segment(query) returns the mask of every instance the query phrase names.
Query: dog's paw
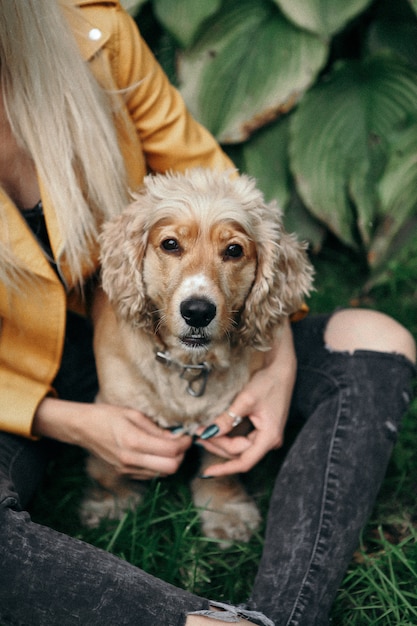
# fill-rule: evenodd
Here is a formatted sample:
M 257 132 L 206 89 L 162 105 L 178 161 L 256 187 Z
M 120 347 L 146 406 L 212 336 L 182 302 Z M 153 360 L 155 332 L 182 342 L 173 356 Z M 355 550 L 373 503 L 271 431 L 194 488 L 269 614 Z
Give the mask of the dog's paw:
M 208 537 L 222 540 L 221 547 L 227 547 L 234 541 L 240 541 L 247 542 L 259 526 L 261 519 L 259 511 L 255 503 L 235 476 L 207 479 L 195 478 L 192 482 L 193 499 L 195 506 L 199 508 L 203 533 Z
M 93 487 L 88 489 L 81 503 L 79 514 L 81 523 L 86 527 L 91 528 L 97 528 L 103 519 L 113 520 L 121 520 L 127 511 L 135 509 L 141 502 L 143 498 L 143 490 L 139 489 L 120 495 L 116 496 L 98 487 Z
M 235 541 L 248 542 L 253 534 L 259 526 L 261 517 L 257 507 L 253 501 L 248 498 L 243 501 L 231 501 L 224 504 L 221 510 L 213 510 L 209 507 L 200 512 L 203 533 L 207 537 L 223 540 L 221 546 L 225 548 L 230 546 Z

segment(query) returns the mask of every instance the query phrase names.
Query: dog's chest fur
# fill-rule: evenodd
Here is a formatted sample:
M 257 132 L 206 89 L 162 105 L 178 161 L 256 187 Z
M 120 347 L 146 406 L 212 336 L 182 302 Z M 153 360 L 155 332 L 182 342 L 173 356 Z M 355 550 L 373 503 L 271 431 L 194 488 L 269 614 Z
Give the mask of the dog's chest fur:
M 152 419 L 162 427 L 183 426 L 188 433 L 193 434 L 198 426 L 210 423 L 230 405 L 236 395 L 249 379 L 252 373 L 261 366 L 262 353 L 249 348 L 236 354 L 231 350 L 223 351 L 221 366 L 210 354 L 208 358 L 209 371 L 204 392 L 200 397 L 191 395 L 188 390 L 189 385 L 198 390 L 202 381 L 197 379 L 200 371 L 184 371 L 177 366 L 178 360 L 169 366 L 165 365 L 155 357 L 158 346 L 156 339 L 141 329 L 137 329 L 133 332 L 129 324 L 118 321 L 108 305 L 109 309 L 106 315 L 106 332 L 101 333 L 101 324 L 97 325 L 95 333 L 96 351 L 101 352 L 98 361 L 100 385 L 99 401 L 136 408 Z M 110 322 L 114 332 L 109 329 Z

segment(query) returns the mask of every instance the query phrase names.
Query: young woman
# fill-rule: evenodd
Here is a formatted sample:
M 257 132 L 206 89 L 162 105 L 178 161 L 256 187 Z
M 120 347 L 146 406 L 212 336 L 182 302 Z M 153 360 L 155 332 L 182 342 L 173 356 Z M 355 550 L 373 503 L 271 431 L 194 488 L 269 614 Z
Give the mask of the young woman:
M 183 170 L 196 165 L 224 169 L 232 165 L 210 135 L 193 120 L 137 32 L 135 24 L 114 0 L 0 0 L 0 525 L 0 624 L 11 624 L 119 624 L 207 626 L 220 623 L 326 625 L 330 607 L 382 481 L 400 419 L 410 400 L 410 382 L 414 374 L 415 346 L 409 332 L 391 318 L 376 312 L 341 310 L 330 316 L 311 317 L 290 326 L 265 359 L 265 364 L 216 422 L 218 433 L 201 444 L 229 459 L 224 465 L 211 468 L 210 475 L 247 471 L 270 450 L 281 445 L 287 417 L 304 425 L 277 478 L 270 506 L 265 548 L 251 596 L 245 607 L 227 607 L 175 588 L 92 546 L 33 523 L 25 510 L 38 485 L 55 440 L 83 447 L 111 463 L 121 473 L 140 478 L 175 473 L 192 441 L 158 428 L 143 413 L 122 407 L 93 404 L 96 382 L 87 310 L 97 283 L 97 235 L 103 221 L 120 211 L 147 171 Z M 249 416 L 255 428 L 238 450 L 225 435 L 233 428 L 230 413 Z

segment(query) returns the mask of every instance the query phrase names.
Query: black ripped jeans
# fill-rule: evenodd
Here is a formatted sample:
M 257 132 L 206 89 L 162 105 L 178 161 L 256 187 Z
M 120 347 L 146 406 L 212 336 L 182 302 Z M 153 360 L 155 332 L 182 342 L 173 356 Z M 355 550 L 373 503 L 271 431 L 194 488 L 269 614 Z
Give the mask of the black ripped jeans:
M 324 345 L 323 336 L 328 317 L 311 317 L 293 325 L 298 364 L 298 376 L 294 392 L 290 420 L 301 421 L 302 427 L 278 474 L 270 505 L 264 551 L 251 596 L 242 609 L 261 612 L 269 619 L 264 621 L 261 615 L 249 614 L 254 623 L 299 626 L 324 626 L 339 585 L 358 542 L 359 534 L 369 515 L 384 476 L 400 421 L 410 399 L 414 366 L 400 355 L 361 351 L 350 354 L 329 351 Z M 162 582 L 111 554 L 32 522 L 25 508 L 39 483 L 46 464 L 48 441 L 34 442 L 3 433 L 0 437 L 0 626 L 18 625 L 155 626 L 182 626 L 188 613 L 209 611 L 209 601 Z M 90 359 L 84 357 L 89 334 L 76 323 L 68 333 L 62 371 L 56 382 L 62 397 L 73 398 L 70 390 L 79 389 L 80 400 L 89 401 L 94 397 L 95 378 Z M 80 337 L 84 348 L 82 357 L 77 362 Z M 216 614 L 225 618 L 231 613 Z M 69 379 L 69 369 L 75 378 Z

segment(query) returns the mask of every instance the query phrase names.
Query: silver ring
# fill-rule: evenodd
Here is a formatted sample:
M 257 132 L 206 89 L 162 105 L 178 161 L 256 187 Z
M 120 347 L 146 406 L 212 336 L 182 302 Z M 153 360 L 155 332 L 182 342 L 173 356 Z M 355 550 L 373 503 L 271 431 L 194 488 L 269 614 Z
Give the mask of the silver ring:
M 232 425 L 232 427 L 236 427 L 237 426 L 242 422 L 243 418 L 240 416 L 229 410 L 227 413 L 233 420 Z

